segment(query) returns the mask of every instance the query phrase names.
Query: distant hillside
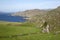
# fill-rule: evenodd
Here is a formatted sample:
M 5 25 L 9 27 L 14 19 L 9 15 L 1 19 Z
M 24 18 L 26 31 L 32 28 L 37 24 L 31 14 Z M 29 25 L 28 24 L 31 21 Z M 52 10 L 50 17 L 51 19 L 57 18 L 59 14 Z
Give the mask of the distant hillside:
M 36 15 L 42 14 L 48 12 L 45 10 L 34 9 L 32 10 L 28 10 L 21 12 L 17 12 L 11 15 L 14 16 L 21 16 L 30 18 Z
M 27 21 L 36 25 L 36 27 L 40 27 L 43 23 L 43 21 L 46 21 L 49 26 L 50 26 L 50 30 L 51 32 L 60 31 L 60 6 L 54 9 L 48 10 L 38 10 L 40 9 L 29 10 L 22 12 L 18 12 L 14 14 L 11 15 L 16 16 L 21 16 L 30 18 L 32 18 Z

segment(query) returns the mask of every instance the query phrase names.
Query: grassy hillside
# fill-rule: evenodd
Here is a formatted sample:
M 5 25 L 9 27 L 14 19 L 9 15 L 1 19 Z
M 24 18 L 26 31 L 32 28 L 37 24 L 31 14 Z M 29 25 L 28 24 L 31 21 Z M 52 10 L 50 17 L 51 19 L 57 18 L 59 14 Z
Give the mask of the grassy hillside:
M 52 30 L 50 31 L 54 30 L 55 31 L 60 31 L 60 7 L 57 8 L 52 10 L 47 13 L 46 19 L 49 25 L 50 25 Z
M 40 10 L 34 9 L 36 10 L 30 10 L 29 12 L 29 10 L 22 12 L 21 12 L 21 15 L 18 14 L 20 14 L 20 12 L 18 13 L 17 14 L 17 15 L 15 13 L 14 16 L 17 16 L 19 15 L 19 16 L 25 16 L 30 18 L 32 19 L 29 19 L 25 22 L 22 23 L 18 22 L 0 22 L 0 40 L 60 40 L 60 7 L 58 7 L 58 8 L 47 11 L 43 12 Z M 49 26 L 50 33 L 49 34 L 40 32 L 43 30 L 41 28 L 43 27 L 39 27 L 43 24 L 45 24 L 42 22 L 46 21 Z M 24 13 L 25 13 L 25 14 L 24 15 Z
M 60 31 L 60 7 L 59 7 L 55 9 L 53 9 L 51 10 L 46 13 L 42 13 L 41 15 L 41 13 L 38 15 L 33 16 L 31 19 L 30 21 L 29 19 L 29 22 L 33 23 L 37 26 L 35 27 L 39 27 L 43 24 L 43 20 L 44 22 L 45 20 L 50 27 L 50 31 L 52 32 L 56 32 Z
M 19 26 L 11 25 L 7 25 L 11 23 L 4 22 L 4 23 L 1 24 L 0 22 L 0 40 L 60 40 L 60 34 L 55 35 L 53 34 L 44 34 L 40 32 L 40 28 L 32 27 L 31 26 L 29 23 L 30 26 L 29 26 L 26 24 L 21 25 L 21 23 Z M 8 24 L 5 24 L 6 23 Z
M 46 21 L 50 26 L 50 30 L 53 31 L 60 31 L 60 7 L 57 7 L 57 8 L 49 10 L 38 10 L 40 9 L 29 10 L 22 12 L 18 12 L 14 14 L 11 15 L 17 16 L 21 16 L 28 17 L 28 19 L 29 23 L 33 23 L 35 26 L 36 27 L 40 27 L 43 23 L 43 21 Z M 30 19 L 29 20 L 29 18 L 30 18 Z

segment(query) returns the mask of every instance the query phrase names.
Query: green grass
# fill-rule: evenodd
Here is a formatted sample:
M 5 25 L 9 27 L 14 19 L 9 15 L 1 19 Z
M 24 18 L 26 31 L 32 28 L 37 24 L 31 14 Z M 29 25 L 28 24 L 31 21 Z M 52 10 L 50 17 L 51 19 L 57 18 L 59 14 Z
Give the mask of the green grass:
M 0 25 L 0 36 L 11 35 L 21 34 L 30 33 L 34 32 L 33 33 L 35 32 L 39 32 L 39 29 L 35 28 L 37 27 L 32 27 L 25 25 L 27 26 L 21 25 L 23 26 L 12 26 L 4 25 Z
M 18 26 L 13 25 L 9 25 L 5 23 L 0 23 L 0 36 L 9 36 L 16 35 L 25 34 L 29 34 L 27 35 L 18 36 L 6 38 L 0 38 L 0 40 L 60 40 L 60 34 L 55 35 L 53 34 L 48 34 L 44 33 L 46 34 L 40 33 L 40 29 L 33 26 L 33 24 L 27 24 L 29 23 L 25 24 L 25 23 Z M 14 23 L 13 22 L 13 24 L 14 24 Z M 32 26 L 32 27 L 31 28 L 31 26 Z M 33 34 L 32 35 L 32 33 L 33 33 Z M 35 34 L 34 35 L 34 33 L 35 33 Z

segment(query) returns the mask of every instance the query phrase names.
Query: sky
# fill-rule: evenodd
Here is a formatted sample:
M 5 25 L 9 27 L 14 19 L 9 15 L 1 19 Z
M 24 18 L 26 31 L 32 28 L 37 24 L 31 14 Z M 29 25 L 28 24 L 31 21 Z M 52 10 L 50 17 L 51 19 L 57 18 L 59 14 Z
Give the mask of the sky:
M 60 6 L 60 0 L 0 0 L 0 11 L 5 12 L 14 12 L 27 10 L 34 9 L 52 9 L 57 7 Z

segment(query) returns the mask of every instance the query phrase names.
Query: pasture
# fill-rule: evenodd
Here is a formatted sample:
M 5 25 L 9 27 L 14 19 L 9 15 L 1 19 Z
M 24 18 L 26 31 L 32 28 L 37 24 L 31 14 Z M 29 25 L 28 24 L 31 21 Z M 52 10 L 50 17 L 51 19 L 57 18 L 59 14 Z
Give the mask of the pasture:
M 56 34 L 54 34 L 49 33 L 51 34 L 44 33 L 39 32 L 41 31 L 40 28 L 35 27 L 35 25 L 28 23 L 17 23 L 19 22 L 16 23 L 12 22 L 14 23 L 8 22 L 0 22 L 0 40 L 60 40 L 60 34 L 54 35 Z

